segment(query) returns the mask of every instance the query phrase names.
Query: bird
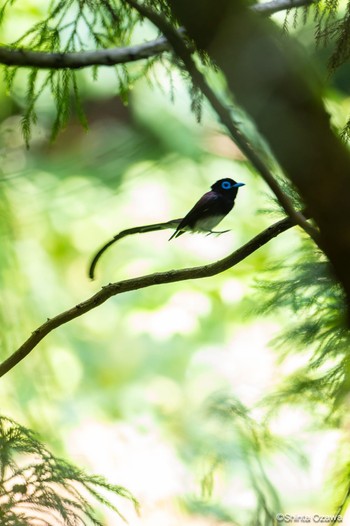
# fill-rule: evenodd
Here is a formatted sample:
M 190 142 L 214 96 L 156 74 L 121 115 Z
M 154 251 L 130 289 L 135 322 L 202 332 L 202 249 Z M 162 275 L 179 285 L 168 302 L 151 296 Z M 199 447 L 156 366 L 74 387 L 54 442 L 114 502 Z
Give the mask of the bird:
M 224 233 L 212 231 L 232 209 L 238 192 L 238 188 L 245 185 L 244 183 L 235 181 L 229 178 L 225 178 L 217 181 L 211 186 L 211 191 L 204 194 L 187 214 L 179 223 L 175 231 L 169 239 L 169 241 L 180 236 L 186 232 L 203 232 L 208 234 L 217 233 Z
M 216 232 L 212 230 L 233 208 L 239 187 L 244 186 L 244 183 L 238 183 L 229 178 L 219 180 L 211 186 L 211 191 L 205 193 L 184 218 L 180 219 L 174 219 L 166 222 L 129 228 L 118 233 L 109 241 L 102 246 L 93 257 L 88 270 L 89 279 L 94 279 L 96 266 L 99 260 L 106 250 L 113 244 L 123 238 L 131 235 L 156 231 L 164 229 L 174 228 L 175 230 L 169 240 L 178 237 L 187 231 L 198 232 L 203 232 L 207 234 L 220 234 L 226 232 Z

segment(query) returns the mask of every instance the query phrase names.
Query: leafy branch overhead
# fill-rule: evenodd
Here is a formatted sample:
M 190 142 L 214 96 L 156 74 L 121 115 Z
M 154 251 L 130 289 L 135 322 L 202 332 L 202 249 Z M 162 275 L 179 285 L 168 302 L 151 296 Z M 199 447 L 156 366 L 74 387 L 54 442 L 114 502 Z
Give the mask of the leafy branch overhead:
M 76 0 L 58 0 L 51 3 L 48 11 L 41 20 L 14 41 L 0 47 L 0 64 L 5 65 L 5 78 L 9 91 L 13 90 L 16 75 L 21 68 L 29 67 L 22 125 L 24 136 L 28 146 L 31 135 L 31 126 L 37 122 L 37 102 L 42 92 L 50 90 L 56 107 L 56 118 L 52 127 L 52 139 L 65 126 L 70 115 L 72 103 L 83 126 L 87 127 L 87 121 L 80 98 L 80 89 L 76 69 L 91 67 L 94 80 L 98 78 L 98 67 L 102 65 L 112 67 L 115 73 L 119 94 L 125 102 L 131 87 L 138 78 L 146 76 L 151 79 L 153 64 L 161 62 L 167 67 L 167 60 L 170 56 L 164 56 L 165 52 L 171 52 L 171 47 L 164 35 L 156 34 L 152 41 L 134 44 L 135 29 L 146 20 L 124 0 L 91 0 L 87 3 Z M 329 26 L 329 14 L 335 15 L 337 4 L 335 0 L 328 2 L 323 6 L 322 0 L 273 0 L 262 4 L 255 4 L 250 8 L 260 15 L 267 16 L 279 11 L 302 6 L 307 9 L 313 4 L 318 22 L 317 33 L 320 38 L 332 29 L 332 35 L 338 37 L 337 51 L 330 62 L 335 66 L 346 60 L 344 37 L 341 22 L 334 22 Z M 150 6 L 157 9 L 164 19 L 179 28 L 166 2 L 149 2 Z M 7 0 L 0 9 L 0 23 L 11 22 L 11 10 L 17 0 Z
M 7 51 L 15 53 L 13 50 L 26 48 L 43 53 L 58 53 L 62 56 L 68 53 L 80 52 L 88 47 L 104 49 L 113 44 L 117 46 L 129 41 L 137 18 L 131 14 L 129 8 L 122 3 L 118 7 L 118 15 L 108 0 L 104 1 L 93 0 L 88 2 L 79 2 L 73 0 L 55 2 L 50 5 L 50 9 L 46 17 L 29 29 L 19 38 L 10 45 Z M 30 138 L 31 127 L 37 119 L 35 106 L 39 97 L 46 89 L 50 90 L 56 105 L 56 119 L 53 125 L 53 137 L 66 124 L 70 113 L 70 97 L 73 96 L 77 113 L 83 125 L 86 126 L 86 120 L 81 104 L 75 71 L 65 69 L 61 71 L 51 70 L 40 75 L 35 63 L 28 76 L 28 81 L 26 97 L 26 108 L 23 120 L 23 131 L 27 144 Z M 115 69 L 119 85 L 120 93 L 126 92 L 130 83 L 129 72 L 124 68 Z M 13 83 L 20 64 L 14 67 L 5 69 L 5 78 L 9 89 L 13 88 Z M 16 2 L 8 0 L 0 10 L 0 21 L 11 16 L 8 10 Z

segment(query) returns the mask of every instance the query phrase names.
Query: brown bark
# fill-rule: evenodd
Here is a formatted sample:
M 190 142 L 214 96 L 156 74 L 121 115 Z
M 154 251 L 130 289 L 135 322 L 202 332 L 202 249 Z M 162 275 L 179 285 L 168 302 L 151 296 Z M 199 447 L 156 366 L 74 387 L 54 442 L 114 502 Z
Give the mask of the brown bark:
M 109 284 L 103 287 L 91 297 L 77 305 L 45 321 L 42 325 L 35 329 L 26 341 L 12 354 L 0 364 L 0 377 L 4 376 L 36 348 L 43 339 L 54 330 L 72 320 L 81 316 L 102 304 L 112 297 L 124 293 L 152 286 L 214 276 L 231 268 L 239 263 L 261 247 L 277 236 L 294 226 L 295 222 L 288 217 L 267 228 L 244 245 L 226 257 L 213 263 L 196 267 L 173 270 L 146 275 Z M 139 232 L 159 230 L 167 228 L 167 224 L 158 224 L 158 228 L 153 225 L 149 227 L 138 227 L 129 230 L 129 234 Z M 125 237 L 125 231 L 116 236 L 116 240 Z M 168 228 L 174 228 L 174 221 L 169 221 Z
M 348 151 L 331 129 L 329 117 L 324 108 L 312 65 L 304 57 L 291 38 L 281 34 L 270 20 L 261 19 L 247 8 L 243 0 L 190 0 L 168 0 L 171 6 L 188 33 L 195 41 L 199 48 L 206 50 L 226 75 L 229 86 L 237 101 L 253 118 L 259 130 L 269 143 L 275 156 L 285 173 L 298 189 L 320 230 L 322 248 L 332 263 L 336 275 L 343 286 L 350 304 L 350 158 Z

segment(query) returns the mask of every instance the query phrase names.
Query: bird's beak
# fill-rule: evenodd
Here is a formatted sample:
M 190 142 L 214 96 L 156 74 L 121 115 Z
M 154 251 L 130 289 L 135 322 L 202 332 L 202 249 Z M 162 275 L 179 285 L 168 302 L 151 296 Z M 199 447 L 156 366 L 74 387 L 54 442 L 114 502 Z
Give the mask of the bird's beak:
M 238 187 L 245 186 L 245 183 L 238 182 L 237 184 L 236 182 L 233 186 L 232 184 L 232 187 L 236 187 L 236 188 Z

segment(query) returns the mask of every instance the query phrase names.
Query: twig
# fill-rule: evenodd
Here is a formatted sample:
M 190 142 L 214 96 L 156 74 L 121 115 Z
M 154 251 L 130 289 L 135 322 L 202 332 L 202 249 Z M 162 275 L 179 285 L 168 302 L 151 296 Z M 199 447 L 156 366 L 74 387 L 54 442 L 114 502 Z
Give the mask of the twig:
M 202 266 L 156 273 L 108 284 L 90 298 L 68 310 L 63 312 L 48 320 L 36 329 L 26 341 L 8 358 L 0 364 L 0 377 L 4 376 L 22 360 L 50 333 L 55 329 L 74 319 L 83 315 L 107 301 L 110 297 L 127 292 L 157 285 L 214 276 L 236 265 L 272 239 L 296 224 L 291 218 L 286 218 L 273 224 L 230 255 L 216 262 Z
M 280 11 L 289 10 L 293 8 L 303 7 L 311 5 L 318 2 L 316 0 L 272 0 L 272 1 L 259 4 L 256 4 L 251 7 L 252 10 L 264 16 L 269 16 Z
M 162 37 L 155 40 L 134 46 L 96 50 L 81 52 L 75 52 L 51 53 L 47 52 L 33 51 L 26 49 L 16 49 L 4 46 L 0 46 L 0 63 L 9 66 L 32 67 L 43 69 L 79 69 L 94 66 L 112 66 L 146 59 L 170 50 L 166 38 Z
M 43 69 L 80 69 L 93 66 L 112 66 L 147 59 L 160 54 L 171 49 L 170 45 L 166 38 L 162 37 L 155 40 L 134 46 L 96 50 L 77 52 L 52 53 L 48 52 L 33 51 L 23 48 L 18 49 L 7 46 L 0 46 L 0 64 L 10 66 L 29 67 Z M 294 7 L 306 6 L 314 3 L 313 0 L 275 0 L 267 3 L 254 5 L 250 8 L 263 16 L 269 16 L 276 12 Z M 180 28 L 179 32 L 184 31 Z
M 220 100 L 208 84 L 203 74 L 199 71 L 183 38 L 166 19 L 153 10 L 144 5 L 139 4 L 134 0 L 124 0 L 142 15 L 149 19 L 163 34 L 166 37 L 174 52 L 182 61 L 194 84 L 202 92 L 216 112 L 222 123 L 229 131 L 233 140 L 260 174 L 275 195 L 284 210 L 294 221 L 298 225 L 311 237 L 318 246 L 320 245 L 319 233 L 306 219 L 302 213 L 295 210 L 291 200 L 287 194 L 281 188 L 267 166 L 235 124 L 228 109 Z

